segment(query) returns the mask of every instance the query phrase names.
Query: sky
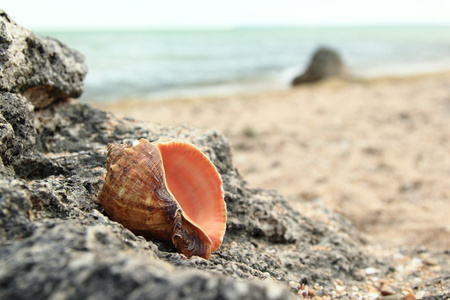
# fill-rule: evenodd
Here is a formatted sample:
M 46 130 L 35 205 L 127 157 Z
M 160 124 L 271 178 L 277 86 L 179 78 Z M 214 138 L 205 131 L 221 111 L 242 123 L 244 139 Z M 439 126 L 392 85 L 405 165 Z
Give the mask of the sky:
M 155 28 L 230 28 L 250 26 L 322 26 L 373 25 L 400 25 L 411 24 L 450 25 L 450 0 L 228 0 L 224 1 L 204 0 L 129 0 L 125 1 L 107 0 L 82 0 L 72 1 L 50 0 L 1 0 L 0 9 L 5 10 L 14 21 L 31 30 L 106 29 Z

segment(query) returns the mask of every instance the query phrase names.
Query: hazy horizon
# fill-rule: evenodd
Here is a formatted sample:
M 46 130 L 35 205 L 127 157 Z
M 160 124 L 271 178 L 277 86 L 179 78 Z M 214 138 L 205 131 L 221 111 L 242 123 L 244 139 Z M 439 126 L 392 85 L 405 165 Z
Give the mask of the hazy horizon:
M 44 28 L 35 30 L 36 33 L 105 33 L 148 32 L 221 32 L 244 31 L 284 30 L 296 30 L 300 29 L 323 30 L 357 29 L 382 29 L 393 28 L 397 29 L 424 28 L 438 28 L 442 29 L 446 28 L 450 28 L 450 24 L 412 24 L 378 24 L 350 25 L 346 24 L 334 25 L 301 25 L 283 26 L 271 25 L 273 26 L 263 25 L 259 26 L 255 25 L 228 27 L 141 27 L 119 28 Z

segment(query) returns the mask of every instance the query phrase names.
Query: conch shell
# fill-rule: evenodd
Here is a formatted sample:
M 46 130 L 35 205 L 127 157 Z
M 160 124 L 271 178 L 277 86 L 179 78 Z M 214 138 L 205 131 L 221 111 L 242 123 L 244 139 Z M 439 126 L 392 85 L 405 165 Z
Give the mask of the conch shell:
M 190 258 L 194 255 L 209 259 L 210 253 L 218 249 L 222 242 L 226 226 L 226 211 L 221 178 L 213 164 L 200 150 L 190 143 L 173 140 L 151 143 L 147 140 L 141 139 L 132 145 L 122 144 L 108 144 L 108 156 L 106 166 L 107 172 L 103 187 L 98 196 L 99 202 L 111 218 L 137 234 L 153 239 L 164 241 L 171 241 L 179 252 Z

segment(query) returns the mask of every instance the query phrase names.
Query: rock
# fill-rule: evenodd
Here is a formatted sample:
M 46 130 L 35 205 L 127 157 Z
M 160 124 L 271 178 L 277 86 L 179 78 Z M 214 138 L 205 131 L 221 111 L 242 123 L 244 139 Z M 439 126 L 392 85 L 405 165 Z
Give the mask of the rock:
M 0 243 L 3 244 L 8 241 L 21 239 L 30 236 L 32 231 L 31 227 L 30 212 L 32 204 L 31 203 L 23 189 L 24 185 L 23 182 L 16 180 L 11 180 L 2 178 L 0 181 Z
M 14 175 L 14 166 L 18 159 L 29 156 L 35 143 L 36 135 L 36 131 L 34 125 L 34 116 L 32 104 L 29 104 L 25 98 L 17 94 L 9 93 L 2 93 L 0 96 L 0 139 L 1 143 L 0 150 L 0 158 L 3 171 L 2 173 L 10 175 Z
M 34 118 L 33 107 L 29 104 L 25 98 L 17 94 L 9 93 L 2 93 L 0 96 L 0 114 L 5 126 L 5 131 L 1 138 L 2 142 L 2 148 L 6 149 L 0 153 L 4 163 L 10 164 L 18 155 L 29 152 L 35 144 L 36 132 L 34 125 Z
M 326 78 L 333 77 L 343 76 L 344 72 L 344 66 L 342 61 L 338 53 L 334 50 L 326 47 L 322 47 L 317 50 L 312 57 L 308 67 L 304 73 L 298 76 L 293 80 L 292 85 L 299 85 L 299 84 L 315 82 Z
M 4 11 L 0 10 L 0 91 L 7 92 L 20 93 L 37 108 L 44 107 L 57 100 L 80 96 L 83 91 L 83 80 L 87 72 L 87 67 L 84 63 L 84 56 L 78 52 L 67 47 L 60 42 L 52 38 L 40 37 L 13 22 Z
M 281 286 L 267 285 L 255 281 L 243 282 L 227 277 L 212 276 L 205 272 L 192 270 L 180 270 L 157 257 L 154 253 L 158 251 L 155 247 L 149 247 L 146 241 L 115 225 L 110 226 L 103 216 L 97 212 L 97 219 L 106 224 L 95 224 L 80 223 L 74 220 L 63 222 L 49 221 L 36 228 L 34 234 L 25 240 L 0 249 L 1 262 L 0 279 L 3 288 L 0 289 L 0 299 L 45 299 L 49 298 L 58 299 L 211 299 L 294 299 Z
M 312 221 L 293 210 L 277 192 L 249 188 L 233 166 L 229 145 L 224 137 L 217 132 L 186 127 L 172 128 L 148 125 L 127 120 L 121 120 L 84 104 L 74 103 L 57 103 L 35 112 L 36 124 L 36 148 L 52 156 L 48 161 L 57 167 L 59 173 L 28 180 L 4 178 L 1 183 L 0 214 L 1 224 L 8 224 L 1 235 L 0 252 L 0 288 L 0 298 L 29 298 L 68 297 L 65 291 L 77 291 L 79 297 L 97 296 L 98 291 L 108 289 L 105 299 L 115 295 L 119 298 L 130 293 L 136 298 L 149 296 L 198 298 L 202 299 L 246 297 L 250 299 L 285 299 L 291 297 L 288 290 L 292 282 L 318 283 L 324 286 L 324 291 L 332 290 L 335 277 L 352 282 L 359 280 L 357 270 L 365 268 L 368 260 L 359 249 L 362 241 L 354 231 L 352 240 L 324 224 Z M 97 195 L 102 185 L 105 172 L 106 146 L 108 142 L 130 142 L 141 137 L 153 140 L 170 137 L 185 139 L 195 144 L 207 154 L 217 167 L 223 180 L 228 212 L 228 227 L 222 247 L 207 261 L 200 258 L 186 259 L 169 245 L 153 241 L 146 241 L 104 216 L 97 200 Z M 71 151 L 61 153 L 65 147 Z M 20 101 L 23 106 L 29 105 L 24 101 Z
M 22 96 L 18 94 L 6 92 L 0 94 L 0 174 L 29 179 L 47 177 L 51 175 L 62 173 L 62 170 L 57 164 L 53 163 L 36 151 L 36 130 L 34 124 L 34 117 L 33 106 Z
M 12 143 L 14 136 L 14 132 L 12 127 L 2 115 L 0 115 L 0 175 L 3 175 L 10 176 L 13 174 L 11 168 L 6 168 L 3 163 L 4 157 L 8 155 L 6 152 L 10 150 L 8 146 Z

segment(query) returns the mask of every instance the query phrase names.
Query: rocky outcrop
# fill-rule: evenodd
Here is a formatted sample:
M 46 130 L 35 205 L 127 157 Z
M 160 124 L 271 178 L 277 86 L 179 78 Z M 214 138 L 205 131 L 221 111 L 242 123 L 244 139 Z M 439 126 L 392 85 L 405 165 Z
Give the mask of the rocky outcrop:
M 309 83 L 319 81 L 331 77 L 338 77 L 344 75 L 344 65 L 338 53 L 334 50 L 330 48 L 325 47 L 321 47 L 314 53 L 308 66 L 304 73 L 294 78 L 292 85 L 299 85 L 305 83 Z
M 10 19 L 6 13 L 0 10 L 0 91 L 18 93 L 22 95 L 37 108 L 44 107 L 55 101 L 72 97 L 79 97 L 83 91 L 83 81 L 88 69 L 84 63 L 84 56 L 78 52 L 66 47 L 58 41 L 52 38 L 36 36 L 30 31 L 18 25 Z
M 335 280 L 348 285 L 361 286 L 365 267 L 376 265 L 380 272 L 390 267 L 365 255 L 363 251 L 364 240 L 344 218 L 324 210 L 324 222 L 311 220 L 291 208 L 284 198 L 274 191 L 250 188 L 233 165 L 228 141 L 219 132 L 183 127 L 170 128 L 121 119 L 75 100 L 53 103 L 41 109 L 34 109 L 21 91 L 12 89 L 0 94 L 0 299 L 273 299 L 294 299 L 295 295 L 312 296 L 305 287 L 314 286 L 314 295 L 335 295 Z M 222 178 L 228 212 L 227 230 L 222 247 L 207 260 L 197 257 L 189 259 L 176 252 L 172 245 L 141 238 L 107 217 L 97 199 L 105 175 L 106 147 L 108 143 L 128 143 L 143 137 L 151 141 L 165 138 L 179 138 L 192 142 L 208 155 L 217 168 Z M 64 53 L 71 53 L 76 57 L 68 58 L 79 63 L 74 69 L 81 70 L 85 68 L 77 53 L 60 44 Z M 51 56 L 43 56 L 37 65 L 52 69 Z M 31 86 L 35 82 L 32 76 L 23 78 L 22 86 Z M 12 40 L 1 40 L 0 49 L 7 49 Z M 15 74 L 11 63 L 1 61 Z M 56 80 L 49 90 L 58 89 Z M 28 67 L 29 57 L 21 61 Z M 350 294 L 340 298 L 351 298 Z M 11 37 L 17 35 L 9 31 Z
M 361 270 L 370 263 L 360 249 L 362 241 L 358 233 L 344 220 L 330 214 L 329 224 L 312 221 L 293 210 L 281 196 L 273 191 L 249 188 L 233 166 L 229 146 L 225 138 L 217 132 L 183 127 L 172 128 L 153 126 L 120 119 L 86 105 L 74 102 L 56 104 L 45 109 L 34 112 L 36 139 L 29 154 L 24 154 L 24 163 L 34 159 L 33 151 L 45 152 L 49 161 L 59 172 L 49 175 L 44 172 L 45 168 L 32 180 L 23 180 L 18 175 L 2 177 L 0 205 L 1 242 L 0 283 L 6 289 L 0 290 L 0 297 L 45 298 L 57 294 L 64 298 L 73 297 L 68 291 L 77 291 L 76 296 L 96 295 L 99 290 L 108 290 L 104 297 L 130 295 L 137 298 L 155 295 L 154 299 L 169 297 L 211 299 L 217 297 L 232 299 L 242 297 L 250 299 L 282 299 L 290 297 L 288 290 L 296 293 L 303 284 L 319 284 L 325 293 L 329 293 L 336 278 L 356 283 L 361 277 Z M 208 261 L 197 257 L 187 260 L 170 245 L 153 241 L 147 241 L 107 218 L 97 200 L 97 195 L 102 186 L 105 173 L 106 145 L 110 142 L 129 142 L 141 137 L 153 140 L 170 137 L 185 139 L 195 144 L 207 154 L 217 167 L 223 181 L 228 211 L 227 231 L 223 245 Z M 40 289 L 44 282 L 48 289 Z

